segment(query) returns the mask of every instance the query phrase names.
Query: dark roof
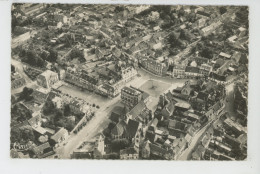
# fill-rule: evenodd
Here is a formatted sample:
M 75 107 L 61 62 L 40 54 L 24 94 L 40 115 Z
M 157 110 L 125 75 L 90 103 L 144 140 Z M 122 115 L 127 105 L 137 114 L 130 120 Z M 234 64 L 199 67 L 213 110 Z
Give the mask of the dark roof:
M 205 101 L 208 99 L 209 94 L 205 92 L 199 92 L 197 98 L 202 100 Z
M 199 73 L 199 68 L 198 67 L 194 67 L 188 66 L 185 68 L 185 72 L 198 73 Z
M 112 135 L 119 136 L 123 135 L 124 132 L 126 128 L 126 125 L 124 121 L 122 121 L 117 124 L 116 125 L 112 130 L 111 133 Z
M 138 130 L 139 124 L 139 122 L 129 119 L 128 123 L 126 127 L 126 133 L 127 137 L 133 138 L 136 134 Z
M 154 142 L 155 140 L 155 135 L 156 137 L 155 133 L 154 133 L 151 131 L 146 131 L 146 140 L 147 138 L 150 142 Z
M 216 80 L 221 81 L 225 81 L 226 79 L 226 77 L 222 75 L 217 74 L 213 72 L 212 71 L 209 75 L 209 77 L 210 77 Z

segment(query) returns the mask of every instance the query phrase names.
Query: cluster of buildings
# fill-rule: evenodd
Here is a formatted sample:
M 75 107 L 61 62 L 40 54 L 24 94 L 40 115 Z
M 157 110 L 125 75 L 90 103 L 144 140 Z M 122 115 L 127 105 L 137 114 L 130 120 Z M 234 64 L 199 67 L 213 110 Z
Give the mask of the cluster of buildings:
M 232 160 L 230 161 L 238 160 L 242 160 L 246 158 L 247 154 L 247 140 L 246 136 L 247 132 L 247 129 L 239 124 L 238 122 L 234 121 L 229 118 L 224 118 L 223 120 L 216 122 L 206 131 L 196 149 L 192 154 L 192 159 L 195 160 Z
M 116 66 L 112 64 L 112 65 L 107 66 L 96 69 L 95 68 L 95 72 L 89 73 L 84 70 L 73 68 L 68 68 L 66 72 L 65 78 L 65 82 L 67 82 L 88 90 L 112 98 L 118 96 L 120 93 L 120 91 L 126 83 L 132 80 L 136 77 L 137 73 L 137 71 L 132 67 L 121 68 L 121 70 L 116 69 Z
M 11 75 L 11 88 L 12 90 L 15 89 L 19 88 L 25 85 L 26 83 L 25 79 L 17 72 L 12 72 Z
M 72 115 L 65 118 L 73 124 L 73 129 L 69 131 L 65 126 L 55 128 L 46 126 L 49 120 L 39 112 L 32 111 L 32 118 L 26 120 L 35 133 L 38 141 L 26 146 L 17 143 L 13 146 L 12 155 L 17 156 L 16 149 L 30 149 L 31 156 L 37 158 L 45 158 L 55 155 L 55 149 L 65 144 L 70 134 L 78 132 L 93 116 L 91 105 L 85 101 L 61 92 L 59 88 L 62 84 L 68 83 L 78 87 L 109 98 L 114 98 L 120 95 L 122 106 L 115 106 L 109 115 L 110 123 L 103 133 L 96 136 L 94 141 L 85 141 L 71 154 L 71 158 L 111 159 L 111 155 L 117 159 L 154 159 L 177 160 L 189 146 L 192 141 L 200 141 L 192 154 L 192 159 L 199 160 L 205 159 L 212 160 L 232 160 L 244 157 L 247 146 L 246 141 L 246 120 L 247 110 L 243 109 L 247 105 L 244 85 L 238 85 L 234 94 L 236 109 L 240 120 L 235 120 L 223 114 L 225 106 L 225 85 L 232 83 L 239 78 L 239 74 L 247 73 L 248 55 L 247 51 L 248 43 L 248 32 L 245 26 L 234 26 L 230 34 L 222 28 L 231 15 L 232 27 L 236 21 L 235 8 L 229 7 L 222 13 L 216 11 L 216 7 L 188 6 L 172 6 L 168 15 L 170 19 L 159 20 L 161 14 L 160 10 L 149 11 L 152 6 L 146 5 L 136 6 L 90 5 L 26 4 L 17 5 L 15 16 L 23 21 L 33 18 L 29 29 L 21 25 L 25 32 L 12 38 L 12 50 L 22 45 L 29 48 L 29 44 L 33 44 L 38 56 L 57 54 L 57 60 L 49 62 L 43 58 L 49 69 L 37 75 L 32 94 L 33 99 L 31 103 L 22 103 L 29 109 L 37 105 L 41 110 L 44 104 L 51 101 L 56 109 L 62 111 L 68 107 Z M 147 92 L 126 84 L 138 76 L 137 68 L 142 68 L 156 76 L 181 79 L 190 79 L 182 86 L 160 95 L 158 104 L 154 113 L 147 107 L 151 98 Z M 11 75 L 12 89 L 16 89 L 25 85 L 25 79 L 15 72 Z M 210 127 L 206 129 L 201 140 L 194 139 L 197 132 L 211 123 Z M 175 44 L 169 42 L 169 36 L 175 36 Z M 216 38 L 219 33 L 228 34 L 220 37 L 225 41 Z M 137 15 L 147 11 L 148 15 Z M 119 146 L 115 151 L 114 146 Z M 82 115 L 79 119 L 75 117 Z

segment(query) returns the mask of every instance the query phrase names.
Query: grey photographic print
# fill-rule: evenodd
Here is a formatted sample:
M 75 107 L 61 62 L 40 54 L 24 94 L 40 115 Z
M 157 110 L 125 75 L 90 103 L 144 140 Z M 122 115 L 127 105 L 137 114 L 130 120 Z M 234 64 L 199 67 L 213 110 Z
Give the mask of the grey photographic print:
M 13 3 L 11 11 L 12 18 L 11 27 L 11 95 L 10 158 L 88 159 L 143 160 L 205 160 L 234 161 L 247 159 L 248 72 L 249 12 L 248 6 L 210 6 L 188 5 L 120 5 L 98 4 L 49 4 Z

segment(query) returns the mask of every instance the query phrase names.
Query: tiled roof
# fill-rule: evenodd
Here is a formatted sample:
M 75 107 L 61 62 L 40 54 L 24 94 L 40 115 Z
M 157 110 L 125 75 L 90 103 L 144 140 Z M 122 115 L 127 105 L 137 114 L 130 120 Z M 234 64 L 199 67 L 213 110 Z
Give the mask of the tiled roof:
M 132 119 L 134 119 L 138 116 L 140 116 L 138 115 L 142 113 L 142 112 L 146 107 L 145 103 L 143 103 L 145 102 L 141 100 L 129 113 L 131 116 L 132 114 Z

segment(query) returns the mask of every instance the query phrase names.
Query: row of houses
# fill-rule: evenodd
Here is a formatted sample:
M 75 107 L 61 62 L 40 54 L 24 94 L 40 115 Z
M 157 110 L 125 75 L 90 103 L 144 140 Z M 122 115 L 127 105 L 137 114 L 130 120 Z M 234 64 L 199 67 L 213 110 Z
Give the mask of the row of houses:
M 79 70 L 68 68 L 66 72 L 65 81 L 72 84 L 88 90 L 91 91 L 95 91 L 95 92 L 105 96 L 112 97 L 118 96 L 120 92 L 122 87 L 128 82 L 134 79 L 137 74 L 137 71 L 132 67 L 128 67 L 124 69 L 123 69 L 118 72 L 113 71 L 115 70 L 110 70 L 109 68 L 99 69 L 96 74 L 88 73 L 87 72 L 83 70 Z

